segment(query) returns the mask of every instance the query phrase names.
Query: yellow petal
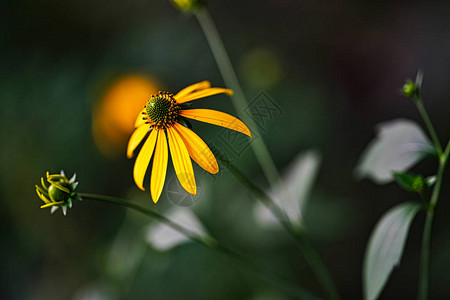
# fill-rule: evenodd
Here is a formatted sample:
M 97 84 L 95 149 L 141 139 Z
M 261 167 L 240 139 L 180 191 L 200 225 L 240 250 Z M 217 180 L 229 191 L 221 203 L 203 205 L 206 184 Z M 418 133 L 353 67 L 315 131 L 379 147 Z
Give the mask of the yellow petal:
M 199 166 L 210 173 L 215 174 L 218 172 L 219 168 L 216 160 L 213 154 L 205 142 L 195 133 L 191 130 L 175 122 L 174 127 L 177 131 L 183 140 L 190 156 Z
M 36 191 L 38 196 L 43 202 L 47 204 L 48 203 L 50 203 L 50 199 L 49 201 L 45 196 L 40 190 L 38 186 L 36 186 Z
M 146 108 L 145 108 L 141 110 L 138 115 L 135 122 L 135 127 L 138 127 L 144 124 L 145 124 L 146 120 L 143 118 L 146 117 L 142 114 L 146 112 Z
M 189 155 L 188 151 L 183 141 L 177 132 L 173 127 L 167 129 L 169 145 L 174 168 L 180 183 L 186 191 L 193 195 L 196 195 L 196 186 L 194 174 L 192 164 Z
M 45 204 L 40 206 L 40 208 L 45 208 L 53 206 L 61 205 L 65 203 L 62 201 L 58 201 L 60 202 L 54 202 Z
M 197 90 L 202 90 L 210 87 L 211 85 L 209 81 L 204 81 L 194 84 L 191 85 L 183 89 L 177 93 L 174 97 L 176 99 L 180 98 L 193 92 Z
M 152 130 L 150 134 L 139 153 L 135 162 L 133 173 L 133 176 L 136 184 L 141 190 L 145 190 L 143 187 L 143 183 L 144 177 L 152 155 L 155 147 L 157 135 L 158 135 L 158 130 Z
M 166 176 L 167 167 L 168 159 L 168 148 L 167 144 L 166 135 L 163 130 L 160 130 L 158 135 L 153 162 L 150 187 L 152 199 L 156 204 L 162 192 Z
M 129 140 L 127 150 L 127 157 L 130 158 L 133 156 L 133 152 L 140 143 L 147 133 L 150 127 L 150 125 L 144 125 L 139 127 L 134 131 Z
M 224 93 L 230 96 L 233 94 L 233 91 L 229 89 L 221 88 L 208 88 L 206 89 L 191 93 L 187 95 L 176 99 L 177 103 L 183 103 L 201 98 L 202 98 L 222 93 Z
M 228 128 L 245 134 L 251 137 L 250 131 L 244 123 L 238 119 L 228 114 L 218 111 L 206 109 L 190 109 L 186 110 L 181 110 L 180 115 L 184 117 L 216 125 Z

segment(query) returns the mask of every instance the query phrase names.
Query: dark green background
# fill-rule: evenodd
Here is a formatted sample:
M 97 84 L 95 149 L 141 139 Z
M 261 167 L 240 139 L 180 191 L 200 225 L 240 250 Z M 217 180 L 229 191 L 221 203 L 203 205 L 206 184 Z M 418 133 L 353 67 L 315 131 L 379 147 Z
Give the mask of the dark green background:
M 149 192 L 139 192 L 132 180 L 133 161 L 124 157 L 114 161 L 104 158 L 96 148 L 91 133 L 92 109 L 105 82 L 125 72 L 141 72 L 157 77 L 173 92 L 191 83 L 207 79 L 217 86 L 224 85 L 196 18 L 179 13 L 168 1 L 86 1 L 2 0 L 0 4 L 0 214 L 2 222 L 0 240 L 1 269 L 0 288 L 2 299 L 105 299 L 84 297 L 95 289 L 110 299 L 290 299 L 291 295 L 231 262 L 226 258 L 193 244 L 184 245 L 161 254 L 142 242 L 142 228 L 148 221 L 121 208 L 86 201 L 76 204 L 66 217 L 39 209 L 40 202 L 33 189 L 46 171 L 57 172 L 62 168 L 70 175 L 76 171 L 80 182 L 79 190 L 133 198 L 152 207 Z M 210 1 L 209 7 L 249 100 L 263 90 L 282 107 L 283 115 L 269 121 L 263 136 L 280 170 L 285 168 L 298 152 L 314 148 L 323 153 L 323 163 L 304 217 L 313 241 L 329 267 L 344 299 L 361 299 L 361 264 L 366 243 L 377 220 L 387 209 L 402 201 L 416 199 L 393 184 L 378 186 L 368 181 L 357 182 L 353 176 L 353 169 L 362 151 L 374 135 L 374 127 L 378 122 L 401 117 L 421 121 L 411 102 L 400 96 L 399 89 L 406 78 L 413 78 L 418 68 L 424 69 L 424 101 L 441 137 L 446 140 L 450 135 L 449 101 L 450 83 L 450 4 L 445 2 L 363 1 Z M 214 180 L 197 168 L 196 174 L 208 189 L 194 209 L 209 231 L 220 240 L 244 252 L 320 295 L 321 290 L 301 256 L 286 235 L 259 229 L 251 218 L 251 209 L 255 200 L 225 171 Z M 445 179 L 433 229 L 431 259 L 431 299 L 446 299 L 450 297 L 448 273 L 450 261 L 449 187 Z M 380 299 L 414 299 L 417 291 L 420 242 L 424 218 L 421 214 L 414 222 L 400 267 L 394 271 Z M 248 56 L 262 48 L 271 51 L 281 69 L 280 78 L 272 84 L 259 84 L 272 69 L 266 69 L 264 60 L 248 65 Z M 248 150 L 238 157 L 228 152 L 243 171 L 263 187 L 266 183 L 252 152 Z M 123 276 L 114 266 L 127 265 L 132 245 L 138 245 L 140 255 L 132 275 Z M 216 141 L 221 128 L 196 123 L 196 130 L 207 142 Z M 201 104 L 235 114 L 230 101 L 224 97 L 206 100 Z M 110 255 L 118 235 L 125 239 L 124 254 Z M 435 161 L 425 160 L 416 169 L 428 175 L 436 169 Z M 172 205 L 163 194 L 157 208 L 161 212 Z M 219 140 L 216 146 L 228 151 Z M 174 175 L 169 166 L 168 179 Z

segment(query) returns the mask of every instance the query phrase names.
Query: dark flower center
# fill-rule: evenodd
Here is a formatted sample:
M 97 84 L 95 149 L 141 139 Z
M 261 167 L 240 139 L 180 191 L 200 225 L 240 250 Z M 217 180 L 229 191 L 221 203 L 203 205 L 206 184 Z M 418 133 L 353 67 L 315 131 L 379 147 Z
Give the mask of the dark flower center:
M 173 95 L 166 92 L 160 92 L 157 94 L 152 96 L 145 106 L 145 112 L 146 116 L 145 118 L 152 128 L 159 129 L 166 129 L 174 124 L 177 120 L 179 116 L 180 108 L 177 104 L 173 97 Z

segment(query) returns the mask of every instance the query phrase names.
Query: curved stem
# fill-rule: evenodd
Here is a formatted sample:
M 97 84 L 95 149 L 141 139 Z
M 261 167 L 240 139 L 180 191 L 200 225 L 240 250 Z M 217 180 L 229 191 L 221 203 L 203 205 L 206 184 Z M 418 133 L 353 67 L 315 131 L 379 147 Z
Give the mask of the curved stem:
M 210 236 L 201 237 L 195 233 L 174 222 L 162 215 L 152 210 L 123 199 L 114 197 L 87 193 L 78 193 L 78 195 L 82 197 L 83 200 L 90 200 L 104 202 L 121 206 L 135 210 L 144 214 L 168 226 L 184 235 L 194 242 L 212 250 L 220 252 L 233 259 L 238 263 L 257 273 L 270 282 L 273 282 L 292 294 L 303 299 L 308 299 L 315 300 L 320 299 L 303 288 L 296 285 L 295 286 L 288 282 L 278 274 L 275 274 L 264 267 L 262 267 L 253 262 L 238 252 L 226 246 L 219 243 L 215 239 Z
M 269 209 L 270 209 L 281 225 L 290 235 L 295 241 L 306 261 L 330 299 L 340 299 L 339 294 L 332 279 L 331 275 L 322 260 L 318 252 L 314 248 L 304 232 L 293 227 L 284 213 L 265 192 L 252 182 L 228 161 L 224 159 L 222 155 L 218 155 L 218 159 L 224 163 L 229 171 L 260 201 Z
M 200 237 L 195 233 L 176 223 L 152 210 L 125 200 L 120 198 L 94 194 L 84 193 L 77 193 L 85 200 L 91 200 L 105 202 L 110 203 L 129 208 L 133 209 L 142 213 L 164 224 L 181 233 L 193 241 L 203 246 L 210 248 L 212 244 L 217 243 L 213 238 L 209 237 L 205 239 Z
M 428 297 L 428 292 L 430 267 L 429 265 L 430 257 L 431 235 L 432 224 L 434 218 L 435 208 L 437 204 L 441 188 L 444 173 L 450 151 L 450 140 L 445 149 L 445 153 L 441 153 L 439 161 L 439 166 L 436 183 L 434 187 L 427 211 L 427 214 L 424 229 L 422 243 L 420 272 L 419 293 L 418 300 L 426 300 Z

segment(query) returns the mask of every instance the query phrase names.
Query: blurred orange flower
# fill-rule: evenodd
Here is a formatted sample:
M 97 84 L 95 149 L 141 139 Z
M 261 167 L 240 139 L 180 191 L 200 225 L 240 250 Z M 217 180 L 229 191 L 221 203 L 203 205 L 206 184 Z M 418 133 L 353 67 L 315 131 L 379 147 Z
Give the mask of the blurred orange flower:
M 117 158 L 125 153 L 127 141 L 134 128 L 134 124 L 136 116 L 147 102 L 150 97 L 161 89 L 160 84 L 155 80 L 149 76 L 137 74 L 128 74 L 120 77 L 114 81 L 105 89 L 93 111 L 92 130 L 95 142 L 98 148 L 102 154 L 111 159 Z

